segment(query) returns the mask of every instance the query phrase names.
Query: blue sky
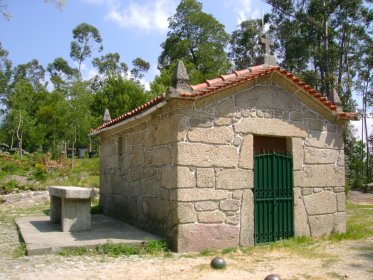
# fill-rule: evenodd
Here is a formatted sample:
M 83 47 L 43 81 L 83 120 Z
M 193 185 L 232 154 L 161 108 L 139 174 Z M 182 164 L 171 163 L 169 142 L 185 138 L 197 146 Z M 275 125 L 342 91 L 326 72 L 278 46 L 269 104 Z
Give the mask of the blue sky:
M 143 82 L 147 85 L 157 73 L 157 59 L 161 52 L 160 44 L 165 40 L 168 28 L 167 18 L 174 14 L 179 0 L 67 0 L 65 7 L 61 10 L 56 9 L 53 5 L 47 4 L 42 0 L 2 0 L 1 4 L 8 4 L 8 11 L 12 14 L 12 18 L 8 21 L 0 18 L 0 41 L 5 49 L 9 51 L 9 57 L 15 65 L 26 63 L 35 58 L 45 67 L 57 57 L 63 57 L 73 65 L 69 57 L 70 45 L 72 38 L 72 31 L 78 24 L 85 22 L 95 26 L 100 32 L 103 39 L 104 50 L 100 53 L 95 53 L 94 57 L 110 52 L 120 52 L 121 60 L 125 62 L 131 67 L 131 61 L 138 56 L 151 63 L 151 67 Z M 225 26 L 227 32 L 231 33 L 241 21 L 250 18 L 261 18 L 263 11 L 269 11 L 271 7 L 260 0 L 200 0 L 204 11 L 211 14 Z M 84 64 L 83 71 L 83 76 L 87 78 L 95 73 L 88 59 Z

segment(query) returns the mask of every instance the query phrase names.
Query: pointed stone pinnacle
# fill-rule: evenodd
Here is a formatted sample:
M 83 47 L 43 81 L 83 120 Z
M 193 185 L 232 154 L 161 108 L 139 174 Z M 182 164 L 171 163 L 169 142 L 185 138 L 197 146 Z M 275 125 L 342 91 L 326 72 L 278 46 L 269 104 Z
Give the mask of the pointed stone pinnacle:
M 189 83 L 189 77 L 185 67 L 182 61 L 178 60 L 173 76 L 172 81 L 171 87 L 169 88 L 167 92 L 167 96 L 177 96 L 181 93 L 190 92 L 188 93 L 192 92 L 192 89 Z
M 109 111 L 109 109 L 105 109 L 104 115 L 103 118 L 103 123 L 107 123 L 107 122 L 111 121 L 111 117 Z

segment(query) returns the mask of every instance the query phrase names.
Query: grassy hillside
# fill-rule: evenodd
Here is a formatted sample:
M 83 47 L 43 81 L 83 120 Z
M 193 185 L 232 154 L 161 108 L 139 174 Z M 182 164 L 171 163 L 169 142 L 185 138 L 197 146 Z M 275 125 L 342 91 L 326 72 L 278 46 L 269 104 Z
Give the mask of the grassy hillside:
M 74 169 L 70 168 L 70 159 L 51 160 L 49 154 L 33 154 L 29 156 L 24 156 L 3 154 L 0 153 L 0 194 L 14 193 L 26 190 L 43 190 L 50 185 L 70 185 L 88 187 L 99 187 L 99 158 L 85 159 L 74 159 Z

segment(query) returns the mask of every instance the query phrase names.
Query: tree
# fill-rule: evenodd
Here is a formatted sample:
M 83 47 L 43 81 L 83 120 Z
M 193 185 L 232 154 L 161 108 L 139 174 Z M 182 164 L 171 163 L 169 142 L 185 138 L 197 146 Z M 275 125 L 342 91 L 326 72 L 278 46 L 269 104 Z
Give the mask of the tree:
M 115 78 L 111 78 L 106 81 L 104 87 L 95 94 L 93 103 L 91 107 L 92 112 L 96 117 L 101 119 L 103 113 L 105 109 L 109 109 L 111 116 L 114 118 L 139 106 L 145 103 L 151 96 L 145 93 L 143 87 L 136 82 L 132 80 L 127 80 L 120 76 Z
M 202 4 L 194 0 L 182 0 L 178 6 L 174 15 L 169 18 L 169 30 L 166 40 L 160 45 L 163 49 L 159 59 L 159 68 L 161 71 L 173 69 L 179 59 L 182 59 L 190 76 L 191 83 L 201 83 L 204 79 L 208 79 L 227 72 L 231 68 L 224 49 L 227 45 L 230 36 L 225 32 L 223 25 L 216 20 L 213 16 L 202 11 Z
M 2 4 L 2 0 L 0 0 L 0 14 L 2 15 L 4 19 L 9 20 L 11 17 L 11 13 L 7 11 L 8 5 L 9 4 Z M 50 3 L 54 5 L 57 9 L 61 9 L 65 6 L 66 2 L 66 0 L 44 0 L 45 3 Z
M 71 58 L 78 63 L 78 70 L 81 75 L 81 65 L 83 61 L 87 58 L 92 56 L 92 52 L 97 44 L 99 52 L 103 50 L 102 39 L 98 29 L 93 26 L 86 23 L 82 23 L 73 29 L 73 37 L 74 41 L 71 42 L 70 53 Z
M 94 67 L 96 67 L 99 73 L 93 78 L 92 83 L 92 89 L 97 90 L 103 87 L 105 82 L 106 81 L 111 78 L 115 78 L 120 76 L 127 77 L 128 67 L 126 63 L 120 61 L 120 57 L 119 53 L 110 53 L 93 59 L 92 63 Z
M 2 48 L 1 42 L 0 44 L 0 102 L 4 101 L 3 98 L 5 98 L 9 89 L 9 85 L 12 75 L 12 63 L 8 58 L 8 51 Z
M 146 61 L 139 57 L 138 57 L 132 61 L 133 67 L 131 71 L 131 73 L 134 77 L 137 80 L 143 78 L 144 74 L 145 73 L 149 70 L 150 66 L 150 64 Z
M 64 58 L 58 57 L 52 63 L 48 64 L 47 69 L 50 75 L 50 78 L 54 86 L 59 89 L 65 88 L 71 83 L 79 77 L 78 69 L 70 67 L 68 63 Z
M 228 56 L 233 63 L 236 69 L 243 69 L 255 65 L 257 60 L 263 53 L 259 43 L 260 39 L 263 34 L 263 29 L 261 20 L 246 20 L 241 23 L 238 28 L 232 33 L 230 41 L 230 50 Z
M 37 59 L 34 59 L 29 62 L 25 64 L 21 64 L 14 68 L 13 75 L 13 84 L 15 84 L 19 81 L 23 80 L 27 80 L 32 86 L 34 90 L 38 90 L 42 87 L 44 87 L 43 81 L 45 77 L 45 71 L 42 65 L 40 65 Z
M 29 81 L 22 79 L 15 84 L 14 90 L 8 98 L 8 102 L 9 112 L 6 117 L 5 122 L 10 129 L 11 137 L 11 146 L 13 146 L 14 141 L 18 141 L 18 148 L 21 156 L 23 150 L 25 147 L 31 151 L 43 143 L 43 131 L 38 124 L 34 113 L 39 103 L 45 96 L 45 92 L 36 92 Z

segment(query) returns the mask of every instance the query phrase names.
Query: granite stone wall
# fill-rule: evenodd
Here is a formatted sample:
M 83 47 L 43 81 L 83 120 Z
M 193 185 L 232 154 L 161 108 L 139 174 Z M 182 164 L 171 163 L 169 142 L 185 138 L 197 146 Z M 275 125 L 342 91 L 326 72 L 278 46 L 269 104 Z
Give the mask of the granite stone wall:
M 209 103 L 208 98 L 195 103 L 192 110 L 184 112 L 187 133 L 184 141 L 178 141 L 177 164 L 179 169 L 189 176 L 182 176 L 193 183 L 187 188 L 179 189 L 177 195 L 179 217 L 184 216 L 189 218 L 180 220 L 178 228 L 177 247 L 178 251 L 197 251 L 206 248 L 222 248 L 240 245 L 244 246 L 253 245 L 253 140 L 255 135 L 286 137 L 288 150 L 293 156 L 294 171 L 295 235 L 299 236 L 304 235 L 318 237 L 325 234 L 345 231 L 345 208 L 343 142 L 341 128 L 306 105 L 298 97 L 278 86 L 273 81 L 268 80 L 252 88 L 220 98 L 215 96 Z

